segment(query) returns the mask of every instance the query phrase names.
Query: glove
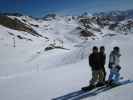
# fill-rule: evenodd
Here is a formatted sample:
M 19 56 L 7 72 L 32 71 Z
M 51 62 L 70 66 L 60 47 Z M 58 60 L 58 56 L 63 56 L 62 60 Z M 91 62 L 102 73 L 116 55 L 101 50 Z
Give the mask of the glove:
M 109 67 L 111 70 L 114 66 L 115 67 L 114 63 L 109 63 Z
M 117 65 L 116 67 L 118 70 L 119 72 L 121 70 L 121 66 Z

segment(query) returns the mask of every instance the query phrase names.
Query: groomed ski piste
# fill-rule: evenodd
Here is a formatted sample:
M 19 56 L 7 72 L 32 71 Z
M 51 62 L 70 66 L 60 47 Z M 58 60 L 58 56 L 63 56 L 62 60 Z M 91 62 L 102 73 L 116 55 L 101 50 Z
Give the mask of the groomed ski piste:
M 125 80 L 128 79 L 133 80 L 133 61 L 132 63 L 133 55 L 133 34 L 123 35 L 124 34 L 113 33 L 118 35 L 111 37 L 110 36 L 104 37 L 97 35 L 98 39 L 94 40 L 91 39 L 87 40 L 81 40 L 76 37 L 74 32 L 72 35 L 68 34 L 74 31 L 75 27 L 77 27 L 77 23 L 73 21 L 69 23 L 64 20 L 45 23 L 45 22 L 40 24 L 41 28 L 36 30 L 42 34 L 43 32 L 46 36 L 51 38 L 50 41 L 29 35 L 30 34 L 24 35 L 26 33 L 10 29 L 0 25 L 0 100 L 50 100 L 54 98 L 62 96 L 81 89 L 81 87 L 88 85 L 91 78 L 91 70 L 88 64 L 88 56 L 93 46 L 97 46 L 99 47 L 104 45 L 106 49 L 107 60 L 106 62 L 107 78 L 109 73 L 108 64 L 108 57 L 110 52 L 114 46 L 119 46 L 121 50 L 121 67 L 122 65 L 121 75 Z M 133 100 L 133 82 L 110 90 L 105 92 L 102 92 L 94 96 L 84 98 L 84 100 Z M 65 40 L 64 47 L 71 50 L 54 49 L 49 51 L 44 51 L 44 48 L 56 37 Z M 16 48 L 13 47 L 13 41 L 12 37 L 7 33 L 9 32 L 16 34 L 22 34 L 27 37 L 33 40 L 32 42 L 16 39 Z M 50 28 L 47 30 L 43 29 L 43 24 L 47 24 Z M 110 33 L 110 31 L 106 29 L 102 31 L 106 34 Z M 39 24 L 33 21 L 31 22 L 33 23 Z M 48 30 L 52 28 L 55 30 Z M 49 34 L 54 33 L 56 34 Z

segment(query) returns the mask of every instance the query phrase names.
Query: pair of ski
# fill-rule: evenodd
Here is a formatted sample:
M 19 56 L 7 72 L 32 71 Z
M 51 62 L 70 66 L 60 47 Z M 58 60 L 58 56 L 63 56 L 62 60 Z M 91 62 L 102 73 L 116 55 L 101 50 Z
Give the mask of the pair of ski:
M 124 80 L 120 82 L 119 83 L 119 84 L 111 86 L 104 85 L 100 87 L 97 87 L 91 90 L 85 91 L 81 89 L 81 90 L 67 94 L 63 96 L 58 97 L 51 100 L 80 100 L 88 97 L 95 96 L 100 93 L 103 92 L 107 91 L 114 88 L 119 86 L 128 84 L 132 82 L 131 80 Z

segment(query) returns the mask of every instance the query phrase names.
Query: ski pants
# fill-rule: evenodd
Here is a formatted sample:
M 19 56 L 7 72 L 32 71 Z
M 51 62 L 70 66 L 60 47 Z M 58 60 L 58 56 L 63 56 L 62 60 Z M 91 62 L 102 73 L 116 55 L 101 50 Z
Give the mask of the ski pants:
M 104 67 L 102 69 L 104 76 L 103 77 L 103 81 L 105 81 L 106 77 L 106 71 Z
M 113 68 L 110 70 L 110 74 L 108 79 L 109 81 L 112 80 L 115 82 L 117 82 L 118 81 L 120 77 L 120 74 L 118 70 L 119 69 Z
M 94 85 L 98 82 L 103 82 L 104 78 L 104 74 L 103 70 L 93 70 L 92 73 L 92 79 L 90 80 L 90 84 L 93 85 Z

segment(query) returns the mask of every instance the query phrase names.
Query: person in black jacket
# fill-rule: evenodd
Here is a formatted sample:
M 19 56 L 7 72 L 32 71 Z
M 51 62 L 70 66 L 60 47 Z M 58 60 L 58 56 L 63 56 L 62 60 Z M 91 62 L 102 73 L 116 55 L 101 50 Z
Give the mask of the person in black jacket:
M 89 64 L 92 70 L 92 78 L 90 82 L 90 86 L 93 87 L 97 85 L 97 84 L 100 85 L 98 84 L 103 82 L 104 75 L 102 66 L 103 67 L 102 65 L 101 67 L 100 55 L 99 57 L 98 47 L 94 46 L 93 48 L 93 52 L 90 54 L 89 59 Z
M 83 89 L 81 90 L 86 90 L 84 91 L 89 90 L 90 90 L 98 86 L 101 86 L 101 83 L 103 83 L 104 74 L 103 71 L 103 67 L 102 69 L 103 65 L 102 67 L 100 63 L 100 58 L 98 50 L 98 47 L 94 46 L 92 52 L 89 56 L 89 64 L 91 68 L 92 72 L 92 80 L 91 78 L 89 86 L 81 88 Z
M 106 57 L 105 50 L 104 46 L 102 46 L 100 47 L 99 58 L 100 62 L 99 63 L 104 75 L 103 77 L 103 81 L 105 81 L 106 75 L 106 71 L 104 65 L 105 67 Z

